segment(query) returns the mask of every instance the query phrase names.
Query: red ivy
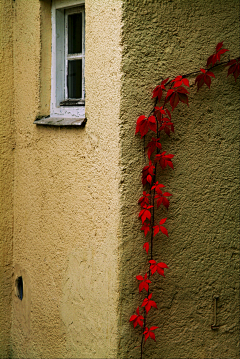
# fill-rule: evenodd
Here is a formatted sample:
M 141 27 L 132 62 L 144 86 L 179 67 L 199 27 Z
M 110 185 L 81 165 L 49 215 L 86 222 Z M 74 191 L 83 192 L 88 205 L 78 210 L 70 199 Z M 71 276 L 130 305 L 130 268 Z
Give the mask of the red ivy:
M 178 76 L 170 82 L 174 83 L 174 87 L 173 85 L 174 88 L 184 85 L 189 87 L 189 80 L 186 78 L 181 77 L 183 76 Z
M 204 83 L 210 88 L 211 82 L 211 77 L 214 77 L 215 79 L 215 75 L 210 71 L 207 71 L 203 69 L 201 69 L 199 70 L 203 73 L 196 77 L 195 84 L 197 83 L 197 86 L 198 90 L 202 87 Z
M 150 209 L 154 206 L 150 206 L 144 205 L 139 214 L 139 217 L 141 217 L 142 223 L 142 224 L 144 223 L 146 219 L 149 219 L 150 221 L 151 217 L 151 213 L 149 209 Z
M 152 300 L 151 301 L 152 296 L 152 292 L 148 297 L 144 299 L 142 304 L 141 307 L 145 307 L 146 312 L 148 315 L 148 313 L 152 306 L 153 307 L 155 308 L 158 309 L 157 306 L 156 302 Z
M 157 309 L 157 304 L 152 298 L 152 293 L 149 294 L 149 289 L 151 281 L 148 277 L 156 272 L 161 276 L 165 277 L 164 270 L 169 267 L 163 262 L 158 262 L 152 257 L 153 249 L 153 239 L 158 233 L 162 233 L 168 237 L 168 231 L 164 224 L 168 218 L 163 218 L 156 225 L 155 210 L 155 199 L 157 210 L 161 204 L 167 209 L 169 208 L 169 197 L 173 195 L 168 192 L 163 192 L 164 185 L 156 181 L 158 163 L 162 170 L 168 166 L 174 169 L 172 161 L 174 154 L 166 154 L 166 151 L 159 153 L 162 149 L 162 145 L 160 142 L 160 132 L 163 131 L 169 136 L 171 131 L 174 132 L 174 125 L 172 121 L 171 114 L 167 107 L 169 103 L 173 112 L 177 105 L 181 102 L 188 105 L 188 91 L 185 87 L 189 87 L 188 75 L 180 75 L 169 81 L 169 78 L 165 79 L 153 90 L 152 99 L 155 99 L 153 108 L 148 118 L 143 115 L 137 119 L 136 130 L 135 134 L 140 133 L 141 138 L 148 134 L 148 130 L 157 134 L 152 136 L 146 147 L 149 163 L 142 169 L 142 185 L 147 187 L 150 192 L 144 191 L 138 202 L 141 207 L 139 217 L 142 223 L 141 229 L 144 233 L 145 237 L 149 234 L 150 240 L 143 244 L 143 248 L 148 255 L 151 245 L 151 257 L 149 261 L 149 271 L 143 276 L 137 274 L 136 278 L 139 282 L 139 292 L 146 291 L 148 295 L 141 304 L 144 313 L 142 316 L 138 307 L 135 314 L 130 317 L 130 323 L 132 320 L 135 329 L 139 324 L 143 329 L 142 336 L 146 341 L 149 337 L 156 341 L 154 331 L 158 326 L 145 327 L 146 317 L 152 307 Z M 228 49 L 223 49 L 223 41 L 216 45 L 215 53 L 208 58 L 207 63 L 207 69 L 200 69 L 200 73 L 196 72 L 197 76 L 195 82 L 198 91 L 205 83 L 210 88 L 212 78 L 216 78 L 214 74 L 211 70 L 216 66 L 221 57 Z M 232 73 L 236 81 L 240 74 L 240 58 L 231 60 L 227 63 L 228 71 L 227 77 Z M 141 359 L 143 354 L 143 340 L 141 343 Z M 153 162 L 149 159 L 155 153 Z M 163 106 L 160 105 L 162 100 Z M 159 102 L 159 106 L 155 105 Z
M 187 94 L 189 94 L 189 93 L 184 87 L 180 86 L 172 89 L 169 89 L 166 96 L 166 104 L 169 100 L 172 108 L 172 112 L 175 109 L 179 102 L 179 100 L 189 106 Z
M 171 154 L 166 155 L 166 151 L 162 152 L 161 154 L 157 154 L 155 157 L 155 162 L 158 162 L 163 170 L 165 168 L 168 166 L 172 168 L 173 169 L 174 169 L 173 165 L 171 161 L 174 156 L 175 155 Z
M 156 149 L 157 148 L 162 149 L 162 146 L 160 142 L 159 143 L 160 138 L 154 138 L 154 136 L 150 142 L 149 142 L 147 146 L 148 150 L 148 155 L 149 161 L 152 154 Z
M 139 199 L 138 204 L 140 204 L 142 208 L 144 205 L 148 205 L 149 203 L 149 198 L 150 194 L 149 194 L 144 191 L 143 192 L 143 196 Z
M 145 337 L 145 342 L 149 337 L 155 341 L 156 341 L 154 332 L 152 331 L 157 329 L 160 328 L 156 326 L 152 326 L 151 328 L 150 326 L 150 329 L 146 327 L 143 333 Z
M 220 60 L 221 55 L 230 50 L 226 49 L 222 49 L 223 43 L 224 42 L 221 42 L 217 44 L 215 53 L 213 55 L 209 56 L 208 60 L 207 61 L 207 66 L 211 65 L 214 66 L 218 60 L 219 62 Z
M 138 118 L 136 127 L 135 136 L 139 131 L 141 135 L 141 138 L 147 134 L 148 130 L 151 130 L 156 133 L 156 129 L 157 129 L 156 125 L 156 121 L 155 116 L 151 116 L 148 118 L 147 118 L 143 115 Z
M 169 201 L 166 197 L 172 196 L 172 194 L 168 192 L 166 192 L 162 193 L 162 189 L 161 191 L 160 186 L 156 186 L 156 191 L 157 193 L 154 198 L 157 199 L 157 207 L 158 209 L 161 204 L 163 204 L 166 208 L 167 210 L 169 206 Z
M 139 285 L 139 292 L 141 292 L 144 288 L 148 293 L 149 285 L 152 282 L 148 279 L 147 274 L 147 272 L 144 276 L 143 278 L 141 275 L 136 276 L 136 279 L 142 282 Z
M 165 277 L 164 272 L 164 268 L 168 268 L 168 267 L 165 263 L 161 262 L 158 263 L 157 264 L 155 260 L 151 260 L 148 262 L 152 265 L 150 265 L 151 275 L 153 275 L 157 270 L 158 274 L 159 274 L 163 276 L 164 277 Z
M 149 161 L 149 165 L 145 166 L 142 171 L 142 183 L 144 187 L 147 183 L 151 184 L 152 180 L 153 175 L 154 177 L 155 166 L 151 163 L 153 162 Z
M 149 244 L 148 242 L 144 243 L 143 248 L 144 249 L 145 249 L 147 254 L 148 254 L 149 248 Z
M 139 306 L 136 311 L 137 315 L 133 315 L 131 316 L 129 321 L 131 322 L 132 320 L 133 322 L 134 329 L 138 324 L 143 328 L 143 322 L 144 318 L 141 314 L 140 316 L 139 310 Z
M 235 79 L 235 83 L 238 77 L 239 77 L 240 71 L 240 64 L 239 60 L 236 59 L 229 61 L 229 63 L 225 66 L 229 66 L 227 78 L 230 74 L 234 74 L 233 75 Z
M 156 236 L 159 232 L 160 231 L 168 237 L 168 233 L 167 229 L 162 225 L 166 222 L 167 218 L 163 218 L 165 219 L 161 219 L 159 223 L 159 225 L 156 225 L 152 228 L 154 228 L 154 236 Z
M 164 80 L 161 83 L 161 85 L 159 85 L 153 90 L 152 99 L 156 97 L 157 97 L 159 102 L 160 102 L 161 98 L 162 98 L 163 90 L 165 90 L 165 86 L 164 86 L 167 82 L 170 79 L 168 78 Z
M 147 233 L 150 232 L 150 223 L 146 222 L 145 221 L 142 225 L 141 230 L 144 231 L 144 234 L 146 238 Z M 148 247 L 149 249 L 149 246 Z

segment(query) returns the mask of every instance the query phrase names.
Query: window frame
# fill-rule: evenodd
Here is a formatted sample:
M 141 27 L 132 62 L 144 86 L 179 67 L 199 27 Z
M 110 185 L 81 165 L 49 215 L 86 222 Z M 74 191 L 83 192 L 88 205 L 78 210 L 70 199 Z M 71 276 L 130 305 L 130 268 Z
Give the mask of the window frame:
M 78 7 L 74 7 L 69 9 L 65 9 L 65 64 L 65 101 L 61 102 L 60 105 L 64 102 L 75 102 L 75 103 L 80 105 L 84 105 L 85 101 L 85 70 L 85 18 L 85 14 L 83 5 Z M 78 14 L 78 13 L 82 13 L 82 53 L 80 53 L 68 54 L 68 17 L 69 15 Z M 81 98 L 76 99 L 76 98 L 73 99 L 68 96 L 68 88 L 67 84 L 68 80 L 67 81 L 68 73 L 68 67 L 69 61 L 73 61 L 71 60 L 82 60 L 82 94 Z
M 52 55 L 51 78 L 51 100 L 50 117 L 59 118 L 72 118 L 85 119 L 85 83 L 84 79 L 85 57 L 85 8 L 84 10 L 85 0 L 53 0 L 52 5 Z M 66 99 L 67 75 L 67 52 L 67 17 L 69 14 L 78 13 L 79 11 L 83 13 L 83 31 L 82 35 L 83 39 L 83 43 L 82 54 L 81 53 L 83 74 L 82 78 L 83 82 L 82 87 L 82 99 Z

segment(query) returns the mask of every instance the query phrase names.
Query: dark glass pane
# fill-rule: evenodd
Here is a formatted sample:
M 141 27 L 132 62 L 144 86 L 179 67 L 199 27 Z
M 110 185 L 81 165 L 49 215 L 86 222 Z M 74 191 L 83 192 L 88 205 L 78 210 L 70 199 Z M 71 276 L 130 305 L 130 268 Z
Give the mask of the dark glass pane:
M 68 17 L 68 54 L 81 53 L 82 53 L 82 13 L 78 14 L 69 15 Z
M 82 98 L 82 60 L 80 59 L 81 60 L 76 60 L 68 61 L 68 97 L 71 98 Z

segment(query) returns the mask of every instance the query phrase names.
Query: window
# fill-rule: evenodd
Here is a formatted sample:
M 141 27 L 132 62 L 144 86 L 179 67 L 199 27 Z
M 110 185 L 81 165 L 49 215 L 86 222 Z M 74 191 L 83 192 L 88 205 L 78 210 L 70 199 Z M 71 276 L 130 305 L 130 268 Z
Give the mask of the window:
M 65 24 L 64 43 L 65 41 L 64 72 L 65 76 L 64 81 L 64 91 L 61 95 L 65 97 L 63 101 L 60 102 L 60 106 L 69 105 L 84 105 L 85 92 L 84 87 L 84 62 L 85 58 L 84 53 L 84 32 L 85 28 L 84 23 L 84 10 L 83 5 L 82 7 L 74 8 L 66 10 L 64 15 L 65 19 L 64 26 Z
M 52 85 L 51 116 L 58 115 L 63 115 L 69 117 L 85 117 L 85 98 L 84 75 L 85 56 L 84 52 L 85 44 L 85 26 L 84 3 L 79 1 L 64 1 L 54 0 L 52 6 Z
M 51 104 L 50 117 L 35 121 L 36 124 L 43 124 L 64 126 L 69 125 L 80 125 L 85 124 L 85 78 L 84 74 L 85 62 L 85 23 L 84 0 L 52 0 L 52 57 L 51 80 Z

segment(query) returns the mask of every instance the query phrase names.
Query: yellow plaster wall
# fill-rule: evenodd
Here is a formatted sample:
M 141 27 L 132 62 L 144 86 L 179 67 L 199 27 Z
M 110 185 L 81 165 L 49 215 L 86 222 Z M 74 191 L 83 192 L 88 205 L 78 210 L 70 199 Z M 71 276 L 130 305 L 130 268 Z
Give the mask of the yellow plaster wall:
M 14 147 L 13 124 L 12 109 L 13 111 L 13 46 L 12 29 L 13 23 L 12 2 L 5 0 L 0 0 L 0 100 L 0 191 L 0 358 L 5 358 L 10 356 L 10 330 L 11 320 L 12 264 L 12 242 L 13 220 L 13 157 Z
M 119 175 L 119 135 L 118 131 L 120 94 L 120 35 L 121 5 L 119 1 L 109 0 L 102 1 L 86 0 L 86 103 L 87 123 L 84 129 L 44 127 L 32 125 L 37 115 L 49 112 L 50 94 L 50 22 L 50 3 L 33 0 L 20 0 L 15 2 L 14 44 L 16 148 L 15 159 L 14 208 L 14 238 L 13 249 L 14 279 L 22 274 L 25 293 L 21 302 L 14 294 L 13 303 L 12 340 L 14 357 L 38 357 L 95 358 L 116 357 L 117 341 L 118 263 L 119 193 L 118 189 Z

